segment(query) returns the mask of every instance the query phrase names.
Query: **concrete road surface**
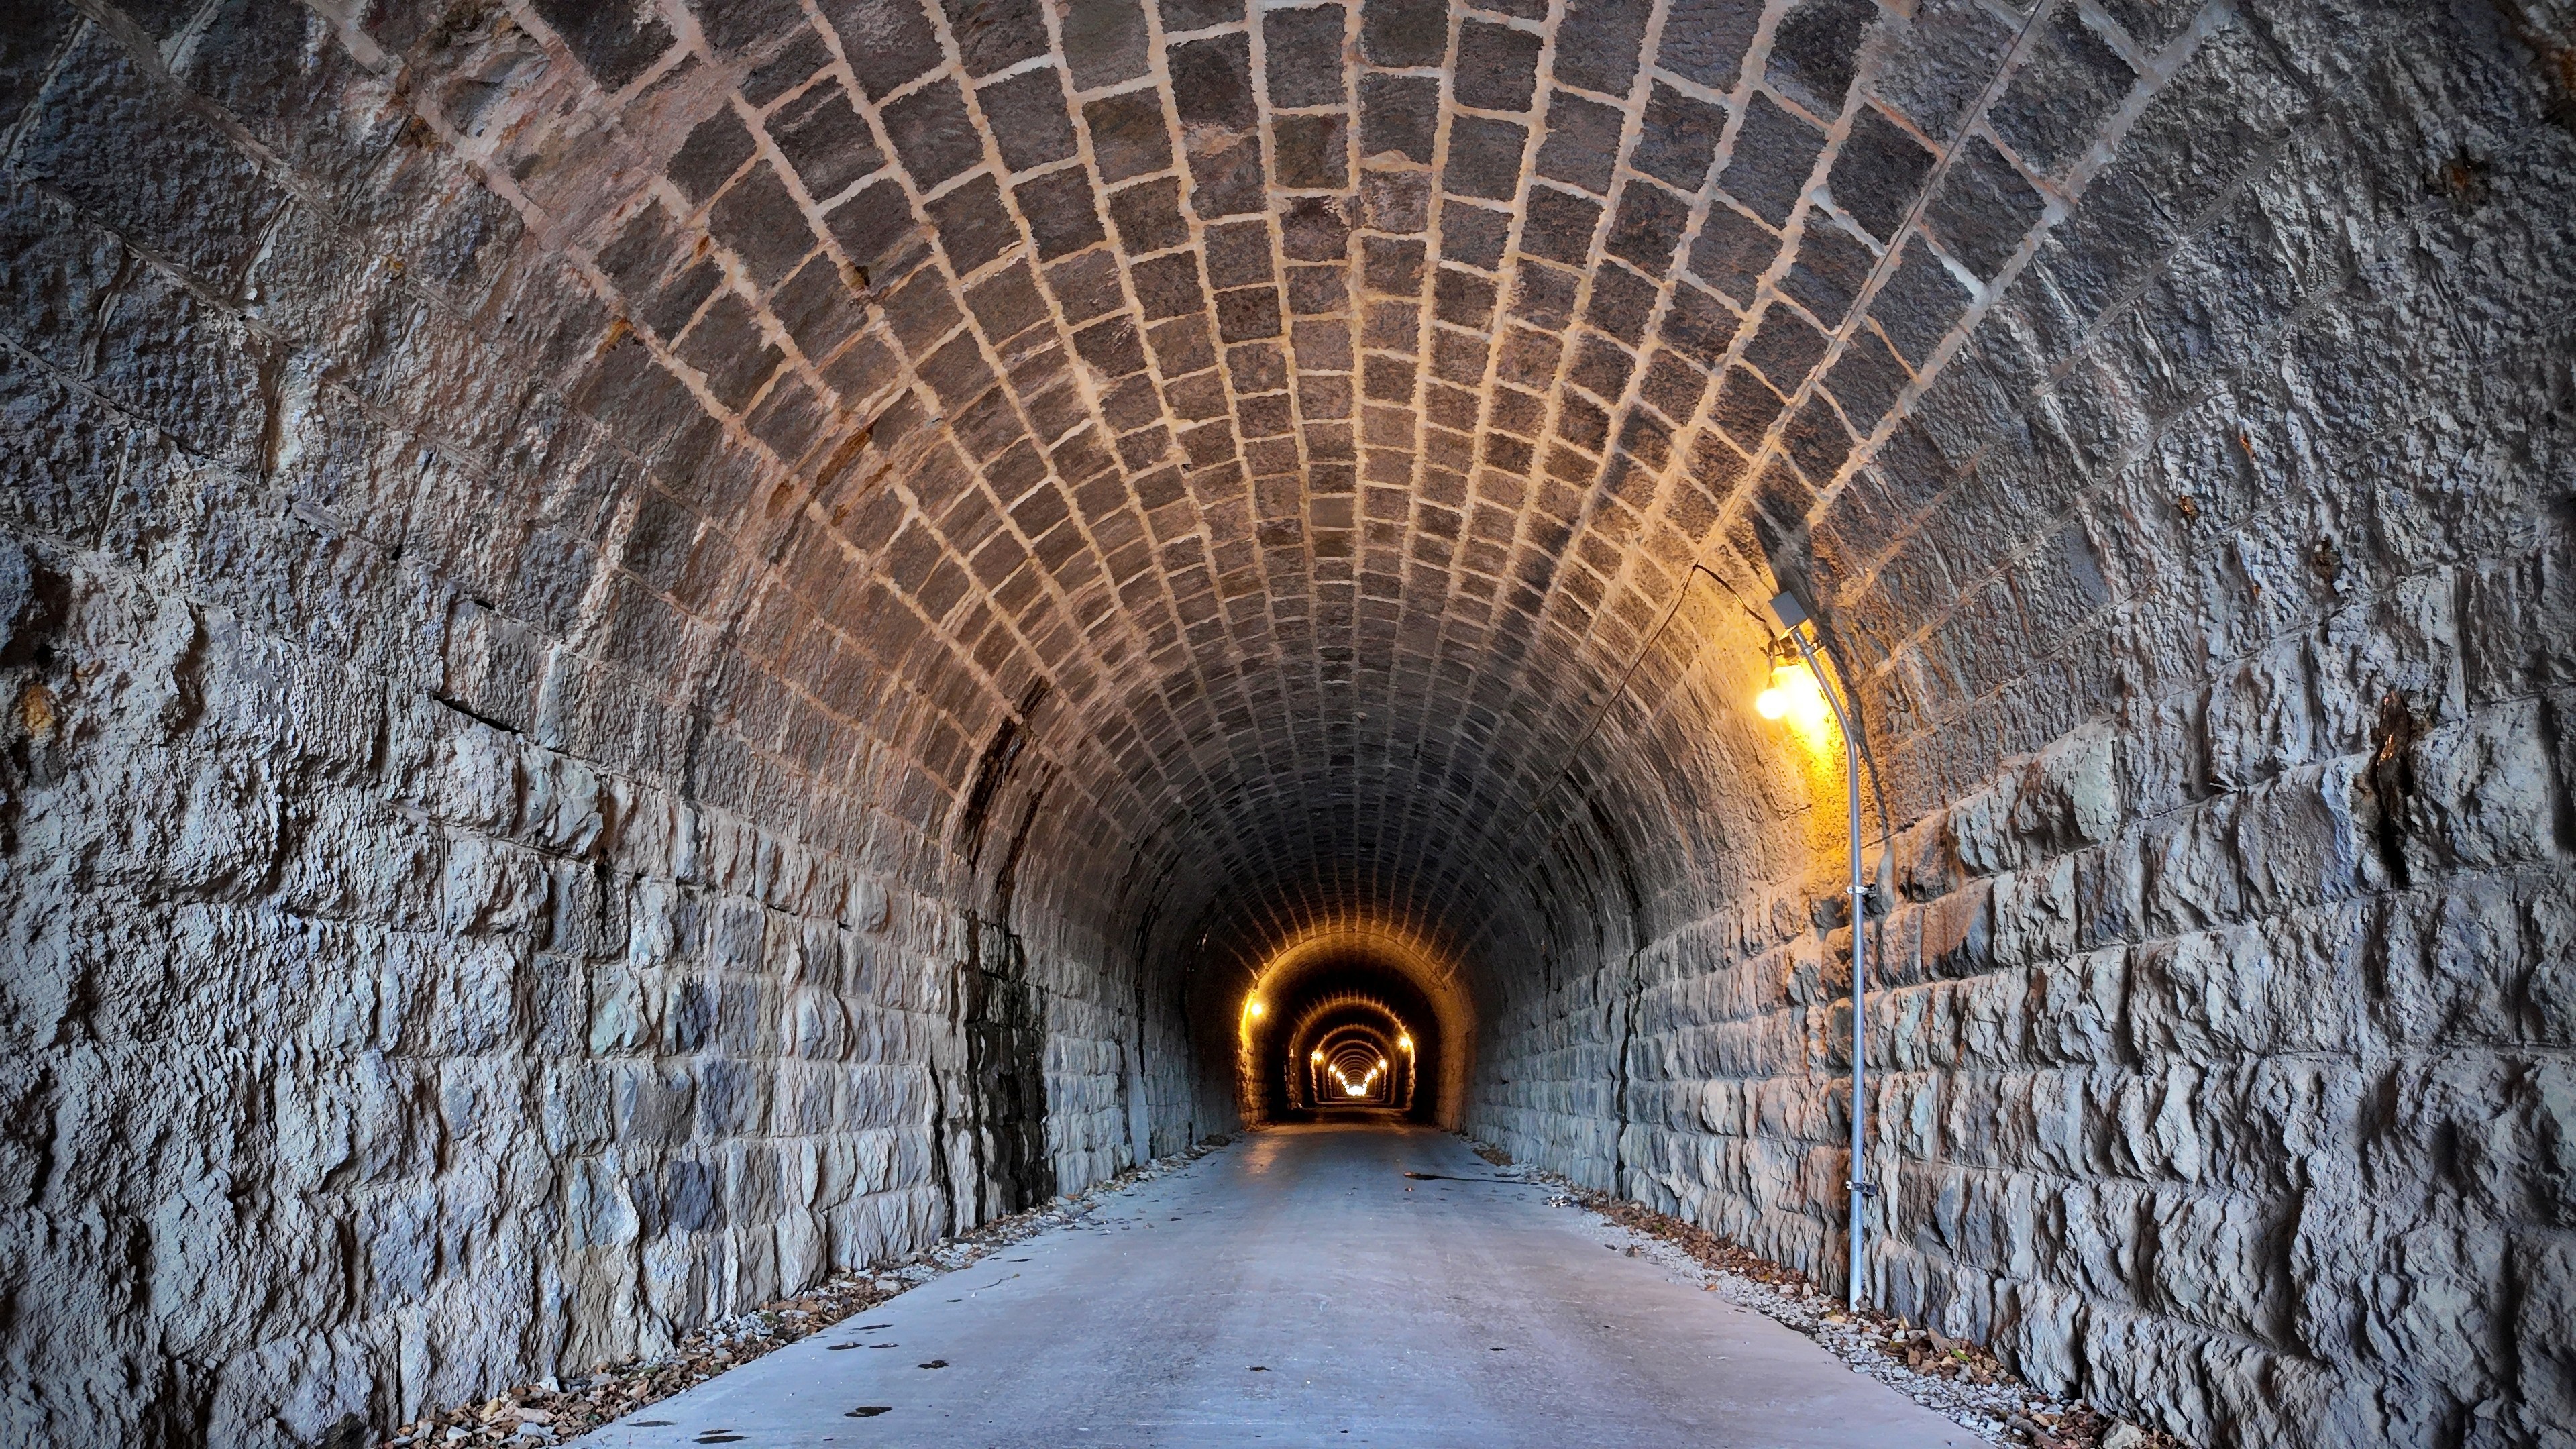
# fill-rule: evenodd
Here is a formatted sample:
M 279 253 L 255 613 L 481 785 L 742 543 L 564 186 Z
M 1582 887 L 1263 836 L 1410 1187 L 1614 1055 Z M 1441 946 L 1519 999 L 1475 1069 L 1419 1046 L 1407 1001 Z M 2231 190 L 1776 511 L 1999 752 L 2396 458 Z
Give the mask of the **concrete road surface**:
M 1821 1449 L 1912 1449 L 1977 1444 L 1969 1432 L 1848 1368 L 1802 1336 L 1603 1244 L 1629 1240 L 1530 1186 L 1407 1179 L 1405 1171 L 1488 1178 L 1496 1174 L 1455 1137 L 1380 1117 L 1267 1130 L 1167 1177 L 1106 1199 L 1092 1220 L 1035 1237 L 600 1430 L 580 1442 L 600 1446 L 955 1446 L 960 1449 L 1210 1445 L 1388 1446 Z

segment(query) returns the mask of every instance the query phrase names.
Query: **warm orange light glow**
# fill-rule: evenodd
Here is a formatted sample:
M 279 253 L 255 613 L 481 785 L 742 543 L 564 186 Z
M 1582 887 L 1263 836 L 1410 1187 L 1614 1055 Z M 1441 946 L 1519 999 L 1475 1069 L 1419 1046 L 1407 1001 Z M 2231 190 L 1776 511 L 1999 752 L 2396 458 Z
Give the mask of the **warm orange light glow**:
M 1266 1012 L 1266 1005 L 1259 997 L 1255 996 L 1248 999 L 1245 1010 L 1248 1016 L 1255 1019 L 1262 1017 Z
M 1792 660 L 1773 664 L 1769 685 L 1755 699 L 1755 711 L 1766 720 L 1786 720 L 1803 734 L 1819 733 L 1830 719 L 1830 708 L 1814 675 L 1802 661 Z
M 1321 996 L 1304 988 L 1308 973 L 1347 958 L 1363 960 L 1424 992 L 1443 1045 L 1436 1080 L 1414 1081 L 1420 1044 L 1383 1050 L 1386 1056 L 1407 1052 L 1405 1081 L 1394 1082 L 1391 1071 L 1378 1074 L 1375 1092 L 1364 1089 L 1361 1097 L 1408 1103 L 1418 1090 L 1445 1123 L 1461 1105 L 1466 1060 L 1452 1046 L 1474 1042 L 1474 1005 L 1465 991 L 1460 962 L 1446 939 L 1374 913 L 1355 912 L 1312 920 L 1261 948 L 1257 967 L 1231 987 L 1237 1004 L 1236 1081 L 1248 1120 L 1262 1115 L 1265 1077 L 1295 1057 L 1301 1042 L 1310 1055 L 1309 1100 L 1348 1098 L 1336 1086 L 1335 1066 L 1343 1059 L 1362 1064 L 1380 1054 L 1339 1056 L 1352 1043 L 1325 1023 L 1340 1021 L 1334 1013 L 1357 1003 L 1376 1019 L 1372 1044 L 1386 1049 L 1391 1039 L 1411 1035 L 1408 1025 L 1382 1003 L 1353 992 Z M 1279 1030 L 1250 1010 L 1250 998 L 1280 1002 Z
M 1407 1034 L 1399 1037 L 1398 1047 L 1408 1053 L 1414 1050 L 1414 1044 L 1412 1038 Z

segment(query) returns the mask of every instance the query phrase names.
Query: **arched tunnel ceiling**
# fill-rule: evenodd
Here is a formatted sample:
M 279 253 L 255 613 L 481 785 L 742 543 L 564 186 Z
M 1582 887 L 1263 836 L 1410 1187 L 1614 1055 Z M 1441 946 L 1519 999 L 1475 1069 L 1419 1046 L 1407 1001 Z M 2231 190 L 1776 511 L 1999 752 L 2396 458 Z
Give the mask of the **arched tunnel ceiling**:
M 0 34 L 0 700 L 0 1028 L 15 1034 L 0 1155 L 20 1188 L 0 1342 L 13 1397 L 63 1442 L 319 1442 L 632 1353 L 1237 1125 L 1256 984 L 1279 1022 L 1344 984 L 1420 1023 L 1426 1116 L 1831 1282 L 1860 1172 L 1884 1184 L 1862 1269 L 1889 1309 L 2113 1394 L 2191 1442 L 2433 1439 L 2495 1404 L 2498 1436 L 2563 1422 L 2528 1350 L 2566 1318 L 2561 1173 L 2576 765 L 2569 441 L 2576 436 L 2576 45 L 2562 0 L 1950 0 L 1485 8 L 1094 0 L 924 8 L 667 0 L 88 0 L 14 7 Z M 1857 675 L 1898 834 L 1884 932 L 1840 923 L 1840 760 L 1745 717 L 1770 585 L 1802 587 Z M 2410 1279 L 2418 1298 L 2530 1309 L 2468 1352 L 2279 1307 L 2368 1301 L 2395 1227 L 2460 1246 Z M 2062 1248 L 1952 1229 L 1961 1182 Z M 1877 1098 L 1855 1115 L 1845 1041 L 1854 1018 Z M 1098 233 L 1070 247 L 1040 229 L 1049 195 Z
M 629 576 L 595 624 L 612 659 L 691 651 L 703 731 L 687 759 L 781 757 L 897 804 L 935 857 L 1009 736 L 1047 762 L 1018 828 L 1047 838 L 1051 897 L 1147 950 L 1222 933 L 1274 941 L 1355 916 L 1462 943 L 1563 938 L 1722 870 L 1762 877 L 1788 867 L 1778 746 L 1737 716 L 1759 663 L 1757 602 L 1785 581 L 1815 596 L 1862 665 L 1874 720 L 1970 705 L 2012 672 L 1906 660 L 1936 634 L 2039 646 L 2103 604 L 2103 549 L 2066 512 L 2077 474 L 2130 447 L 2092 375 L 2037 374 L 1970 335 L 2000 291 L 2032 267 L 2075 329 L 2122 297 L 2103 239 L 2133 237 L 2139 265 L 2219 198 L 2195 180 L 2276 137 L 2307 93 L 2261 24 L 2172 5 L 1840 0 L 1380 0 L 1253 7 L 1240 0 L 788 0 L 659 9 L 541 1 L 372 27 L 409 56 L 424 110 L 615 312 L 571 400 L 693 481 L 645 502 L 627 544 Z M 2066 394 L 2016 430 L 1979 526 L 1943 533 L 1944 486 L 1978 458 L 2011 385 Z M 2151 103 L 2194 64 L 2194 95 L 2221 77 L 2238 113 L 2206 135 L 2188 106 Z

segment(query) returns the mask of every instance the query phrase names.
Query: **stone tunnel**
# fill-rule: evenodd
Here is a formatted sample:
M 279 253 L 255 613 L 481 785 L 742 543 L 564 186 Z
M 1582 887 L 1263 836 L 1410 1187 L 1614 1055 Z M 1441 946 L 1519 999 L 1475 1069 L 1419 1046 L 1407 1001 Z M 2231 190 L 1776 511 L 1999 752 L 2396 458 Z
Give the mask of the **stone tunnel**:
M 2576 9 L 2534 0 L 8 0 L 0 29 L 0 1442 L 355 1445 L 446 1404 L 668 1348 L 692 1330 L 1224 1137 L 1288 1132 L 1345 1055 L 1387 1108 L 1983 1347 L 2028 1381 L 2189 1445 L 2570 1445 L 2576 1401 Z M 1760 717 L 1783 600 L 1854 713 L 1864 828 L 1848 839 L 1845 735 Z M 1865 860 L 1864 1161 L 1851 1158 L 1855 847 Z M 1871 1179 L 1858 1285 L 1845 1268 L 1853 1177 Z

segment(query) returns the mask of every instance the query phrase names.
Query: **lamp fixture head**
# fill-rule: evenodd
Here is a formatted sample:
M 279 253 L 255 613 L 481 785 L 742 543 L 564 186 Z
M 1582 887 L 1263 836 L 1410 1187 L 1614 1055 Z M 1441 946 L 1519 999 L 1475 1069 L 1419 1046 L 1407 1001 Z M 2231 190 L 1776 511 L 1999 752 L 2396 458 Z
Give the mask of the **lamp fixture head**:
M 1793 639 L 1785 635 L 1775 638 L 1768 647 L 1769 681 L 1753 702 L 1756 713 L 1766 720 L 1786 720 L 1804 734 L 1819 734 L 1830 719 L 1830 707 L 1821 686 Z

